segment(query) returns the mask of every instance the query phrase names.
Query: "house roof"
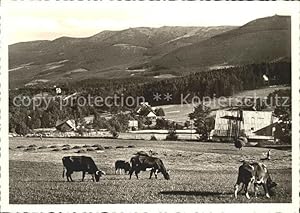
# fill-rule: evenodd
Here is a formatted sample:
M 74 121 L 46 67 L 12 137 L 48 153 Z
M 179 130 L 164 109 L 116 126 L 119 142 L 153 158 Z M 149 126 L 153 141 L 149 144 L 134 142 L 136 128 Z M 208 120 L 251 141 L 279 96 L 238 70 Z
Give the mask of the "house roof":
M 156 114 L 149 104 L 146 101 L 145 103 L 141 103 L 137 110 L 135 111 L 139 114 L 143 116 L 150 117 L 156 117 Z M 141 114 L 142 110 L 142 109 L 146 110 Z
M 64 120 L 66 121 L 59 120 L 56 122 L 56 126 L 54 127 L 58 128 L 62 125 L 65 124 L 69 126 L 70 128 L 75 129 L 76 128 L 75 121 L 73 120 L 68 119 L 70 120 Z

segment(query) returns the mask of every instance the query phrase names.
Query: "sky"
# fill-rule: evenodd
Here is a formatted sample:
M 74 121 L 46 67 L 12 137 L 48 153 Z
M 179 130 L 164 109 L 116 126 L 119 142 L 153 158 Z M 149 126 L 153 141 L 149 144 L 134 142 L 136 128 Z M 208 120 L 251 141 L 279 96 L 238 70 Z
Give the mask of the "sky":
M 80 37 L 86 37 L 91 36 L 104 30 L 120 30 L 132 27 L 190 26 L 212 26 L 229 25 L 240 26 L 255 19 L 268 16 L 279 15 L 289 15 L 295 4 L 290 4 L 290 2 L 210 2 L 206 1 L 202 2 L 196 1 L 191 2 L 183 1 L 168 1 L 164 2 L 150 1 L 79 1 L 16 1 L 8 0 L 3 3 L 6 15 L 8 39 L 9 44 L 25 41 L 40 40 L 52 40 L 61 36 Z

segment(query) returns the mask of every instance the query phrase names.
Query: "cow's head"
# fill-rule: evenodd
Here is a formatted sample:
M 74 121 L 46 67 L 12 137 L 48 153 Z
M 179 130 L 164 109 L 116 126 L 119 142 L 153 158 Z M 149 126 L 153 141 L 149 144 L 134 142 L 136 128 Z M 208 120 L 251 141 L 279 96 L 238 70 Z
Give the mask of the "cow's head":
M 131 167 L 130 163 L 128 162 L 126 162 L 124 166 L 125 173 L 128 173 L 126 172 L 130 171 Z
M 167 171 L 163 173 L 164 178 L 167 180 L 171 179 L 170 178 L 169 172 Z
M 95 178 L 96 182 L 99 182 L 100 177 L 103 175 L 105 175 L 105 172 L 100 170 L 99 170 L 95 172 Z

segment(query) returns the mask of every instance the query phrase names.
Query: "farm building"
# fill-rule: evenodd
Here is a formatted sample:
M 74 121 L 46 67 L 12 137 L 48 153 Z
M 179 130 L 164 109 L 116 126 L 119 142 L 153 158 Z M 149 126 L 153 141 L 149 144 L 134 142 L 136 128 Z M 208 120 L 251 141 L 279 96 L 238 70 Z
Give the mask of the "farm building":
M 129 130 L 134 131 L 134 130 L 138 130 L 138 121 L 136 120 L 129 120 L 128 125 Z
M 71 120 L 61 121 L 60 120 L 56 122 L 56 129 L 62 132 L 66 132 L 76 130 L 76 125 L 74 120 Z
M 273 127 L 276 119 L 272 115 L 272 111 L 251 111 L 231 110 L 225 111 L 227 110 L 219 110 L 216 114 L 215 122 L 215 126 L 213 131 L 211 135 L 214 138 L 228 139 L 237 136 L 244 135 L 250 139 L 264 139 L 269 140 L 274 138 L 274 131 Z
M 158 117 L 157 116 L 152 108 L 148 103 L 149 102 L 142 102 L 144 103 L 140 103 L 140 104 L 136 110 L 136 112 L 138 115 L 146 117 L 150 119 L 154 120 Z

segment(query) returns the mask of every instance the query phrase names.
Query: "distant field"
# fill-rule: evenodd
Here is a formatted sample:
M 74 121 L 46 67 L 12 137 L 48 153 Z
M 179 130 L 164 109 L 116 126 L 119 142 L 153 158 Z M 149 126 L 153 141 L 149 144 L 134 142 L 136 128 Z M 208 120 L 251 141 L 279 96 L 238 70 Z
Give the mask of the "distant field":
M 168 119 L 179 122 L 184 122 L 188 119 L 189 121 L 188 114 L 192 112 L 194 108 L 193 104 L 182 104 L 184 105 L 178 104 L 173 104 L 175 105 L 170 105 L 156 106 L 163 108 L 164 111 L 166 115 L 165 117 Z M 289 86 L 279 85 L 275 85 L 277 86 L 273 86 L 254 90 L 248 90 L 237 93 L 231 97 L 229 97 L 225 98 L 228 99 L 224 102 L 227 103 L 229 99 L 230 98 L 232 99 L 240 97 L 252 97 L 257 96 L 255 97 L 260 98 L 267 97 L 268 95 L 276 90 L 283 89 L 288 89 L 292 88 Z M 208 104 L 208 106 L 215 110 L 221 108 L 221 107 L 218 103 L 218 99 L 216 99 L 215 102 Z
M 89 139 L 47 139 L 41 140 L 30 138 L 11 138 L 9 144 L 10 149 L 9 180 L 9 196 L 11 204 L 32 204 L 37 203 L 41 204 L 56 203 L 215 203 L 248 202 L 254 203 L 269 202 L 291 202 L 291 151 L 285 150 L 271 150 L 273 160 L 265 162 L 269 169 L 274 180 L 278 184 L 275 195 L 268 199 L 263 196 L 261 187 L 258 198 L 246 199 L 244 195 L 240 195 L 237 200 L 233 198 L 233 187 L 236 181 L 238 168 L 242 159 L 250 159 L 259 160 L 268 149 L 253 147 L 245 147 L 241 150 L 236 150 L 232 144 L 164 141 Z M 115 175 L 113 166 L 116 159 L 129 160 L 134 153 L 141 150 L 149 151 L 150 149 L 158 153 L 158 157 L 162 159 L 167 169 L 170 169 L 171 180 L 164 180 L 160 173 L 157 179 L 148 180 L 149 172 L 142 172 L 138 181 L 134 176 L 130 181 L 127 175 Z M 75 182 L 69 183 L 62 176 L 62 157 L 68 155 L 85 155 L 92 156 L 99 168 L 108 173 L 97 183 L 92 182 L 87 174 L 85 182 L 80 182 L 81 173 L 74 173 L 72 176 Z M 78 145 L 85 151 L 84 145 L 89 146 L 100 144 L 108 149 L 96 151 L 91 151 L 81 154 L 75 154 L 76 149 L 62 151 L 62 146 L 69 144 L 71 148 Z M 31 145 L 35 145 L 34 151 L 23 151 Z M 16 148 L 21 145 L 25 147 Z M 59 151 L 51 151 L 55 149 Z

